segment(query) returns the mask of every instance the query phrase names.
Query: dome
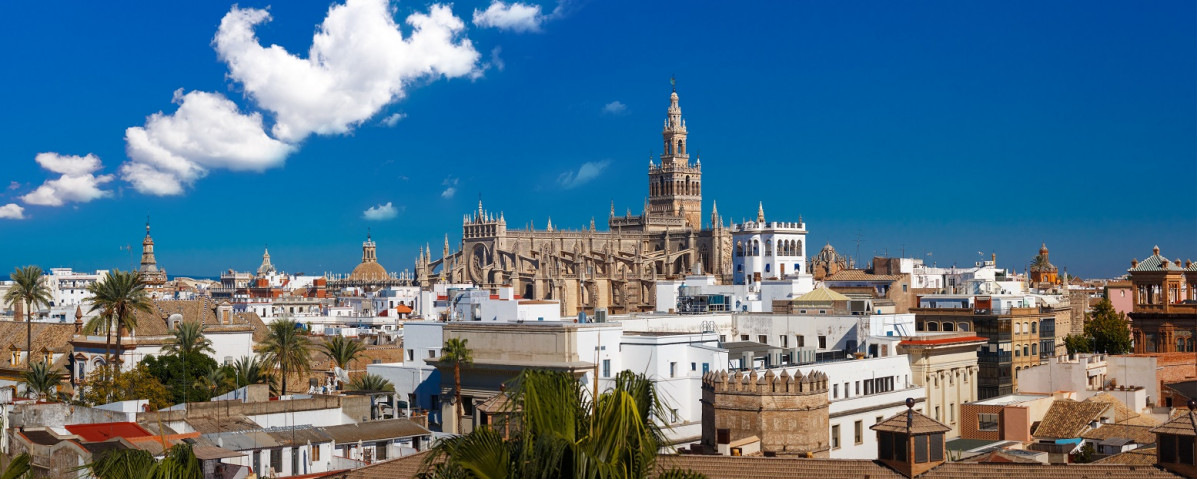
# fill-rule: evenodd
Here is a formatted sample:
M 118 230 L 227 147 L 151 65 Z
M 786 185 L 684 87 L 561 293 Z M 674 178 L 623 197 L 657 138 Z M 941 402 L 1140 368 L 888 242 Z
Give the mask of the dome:
M 350 280 L 368 281 L 389 279 L 389 277 L 384 267 L 376 262 L 364 262 L 355 267 L 349 277 Z

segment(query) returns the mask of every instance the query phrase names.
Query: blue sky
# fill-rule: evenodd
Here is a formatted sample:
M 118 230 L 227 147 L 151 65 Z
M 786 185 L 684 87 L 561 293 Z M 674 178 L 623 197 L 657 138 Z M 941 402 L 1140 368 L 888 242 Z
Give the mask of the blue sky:
M 253 269 L 268 244 L 276 265 L 290 272 L 347 272 L 360 260 L 360 243 L 369 228 L 378 244 L 380 262 L 392 271 L 410 267 L 419 246 L 429 242 L 438 253 L 445 233 L 458 242 L 461 218 L 481 199 L 515 226 L 583 227 L 593 217 L 603 226 L 612 200 L 620 213 L 643 205 L 648 154 L 658 154 L 671 74 L 676 75 L 692 151 L 700 152 L 705 170 L 704 216 L 714 200 L 729 221 L 752 217 L 760 200 L 771 220 L 806 219 L 811 253 L 827 241 L 851 255 L 898 254 L 963 266 L 995 251 L 1001 265 L 1022 270 L 1045 240 L 1056 264 L 1086 277 L 1115 277 L 1158 244 L 1169 258 L 1197 258 L 1197 8 L 1193 2 L 887 2 L 663 3 L 611 1 L 497 4 L 461 1 L 442 8 L 428 3 L 359 0 L 331 4 L 335 14 L 321 39 L 320 63 L 308 62 L 314 34 L 330 14 L 329 2 L 169 2 L 160 6 L 83 2 L 20 2 L 7 6 L 0 40 L 11 46 L 1 81 L 5 114 L 0 119 L 0 227 L 0 265 L 68 266 L 84 270 L 126 266 L 135 260 L 146 215 L 151 217 L 160 263 L 172 274 L 213 276 L 226 268 Z

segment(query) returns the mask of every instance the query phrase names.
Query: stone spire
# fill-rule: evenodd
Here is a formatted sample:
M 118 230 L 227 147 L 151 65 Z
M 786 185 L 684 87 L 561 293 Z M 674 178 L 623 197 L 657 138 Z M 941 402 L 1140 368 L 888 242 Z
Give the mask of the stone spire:
M 720 223 L 717 208 L 717 202 L 713 200 L 712 204 L 711 221 L 711 227 L 714 228 Z
M 758 203 L 758 211 L 757 222 L 759 223 L 763 223 L 765 222 L 765 218 L 763 210 L 763 202 Z
M 146 284 L 155 285 L 165 284 L 166 278 L 165 270 L 161 269 L 157 266 L 154 250 L 154 242 L 150 233 L 150 225 L 147 217 L 146 228 L 146 235 L 142 242 L 143 248 L 139 273 L 142 279 Z
M 548 217 L 546 229 L 547 232 L 552 232 L 553 230 L 553 226 L 551 221 L 551 217 Z
M 447 233 L 446 233 L 444 237 L 443 251 L 442 258 L 448 258 L 450 249 L 449 248 L 449 239 Z
M 275 269 L 270 260 L 270 256 L 267 247 L 264 251 L 262 263 L 258 269 L 258 275 L 264 275 L 275 272 Z

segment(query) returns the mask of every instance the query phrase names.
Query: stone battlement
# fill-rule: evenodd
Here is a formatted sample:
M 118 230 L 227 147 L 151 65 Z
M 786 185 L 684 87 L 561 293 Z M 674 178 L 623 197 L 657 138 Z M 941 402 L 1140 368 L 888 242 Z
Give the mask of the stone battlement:
M 758 375 L 755 370 L 746 374 L 738 371 L 729 375 L 726 371 L 710 372 L 703 376 L 703 388 L 722 394 L 784 395 L 826 394 L 828 390 L 828 382 L 826 374 L 815 371 L 805 375 L 798 371 L 792 377 L 786 370 L 782 370 L 780 374 L 775 374 L 772 369 L 767 371 L 762 375 Z

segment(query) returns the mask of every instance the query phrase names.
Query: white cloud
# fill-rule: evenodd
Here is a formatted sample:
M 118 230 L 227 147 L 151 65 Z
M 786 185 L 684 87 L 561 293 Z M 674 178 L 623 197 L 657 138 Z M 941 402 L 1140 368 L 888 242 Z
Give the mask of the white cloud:
M 598 177 L 611 162 L 609 159 L 595 162 L 587 162 L 583 164 L 575 171 L 571 170 L 563 173 L 558 177 L 558 184 L 565 189 L 571 189 L 582 185 Z
M 59 178 L 46 181 L 32 192 L 22 196 L 21 200 L 28 204 L 48 206 L 61 206 L 68 202 L 84 203 L 111 195 L 111 191 L 102 190 L 100 186 L 113 180 L 114 175 L 103 175 L 97 176 L 93 173 L 103 168 L 100 159 L 91 153 L 85 156 L 62 155 L 51 152 L 37 154 L 35 159 L 39 165 L 52 172 L 60 174 Z
M 628 107 L 620 101 L 613 101 L 608 103 L 601 109 L 604 114 L 616 115 L 624 113 Z
M 448 177 L 442 182 L 442 186 L 447 186 L 441 193 L 441 197 L 445 199 L 452 199 L 458 189 L 456 187 L 459 182 L 458 178 Z
M 518 33 L 531 32 L 538 32 L 542 23 L 546 18 L 542 13 L 540 5 L 531 5 L 519 2 L 515 2 L 508 4 L 498 0 L 494 0 L 485 11 L 475 9 L 473 13 L 473 23 L 480 27 L 491 27 L 503 30 L 511 30 Z
M 238 171 L 261 171 L 282 165 L 286 157 L 295 150 L 294 146 L 272 138 L 265 132 L 261 113 L 243 114 L 233 102 L 218 93 L 195 91 L 184 94 L 180 88 L 174 95 L 173 102 L 179 105 L 177 110 L 170 115 L 159 112 L 149 116 L 143 127 L 131 127 L 126 130 L 126 151 L 131 161 L 124 164 L 120 170 L 123 179 L 131 183 L 138 192 L 154 195 L 177 195 L 212 169 L 220 168 Z
M 408 116 L 403 113 L 394 113 L 384 118 L 381 122 L 384 125 L 388 127 L 392 127 L 396 125 L 400 121 Z
M 397 216 L 402 207 L 398 208 L 394 207 L 391 201 L 386 203 L 374 206 L 365 210 L 362 215 L 363 219 L 373 221 L 380 221 L 393 219 Z
M 505 69 L 505 64 L 503 60 L 500 56 L 501 50 L 501 46 L 497 46 L 492 49 L 489 64 L 494 66 L 497 70 L 502 71 Z
M 10 203 L 0 207 L 0 219 L 24 219 L 25 217 L 23 213 L 24 208 L 14 203 Z
M 332 6 L 314 37 L 307 58 L 299 58 L 276 44 L 264 48 L 254 34 L 254 27 L 271 19 L 267 11 L 234 7 L 222 20 L 213 43 L 220 58 L 228 64 L 230 78 L 240 83 L 245 91 L 261 108 L 273 112 L 276 122 L 271 131 L 275 137 L 288 142 L 297 142 L 312 133 L 325 134 L 345 133 L 377 113 L 386 105 L 403 97 L 413 81 L 424 78 L 469 76 L 477 71 L 480 56 L 468 38 L 459 38 L 466 25 L 445 5 L 433 5 L 427 13 L 416 13 L 405 18 L 412 32 L 406 39 L 393 18 L 393 11 L 388 0 L 348 0 L 345 4 Z

